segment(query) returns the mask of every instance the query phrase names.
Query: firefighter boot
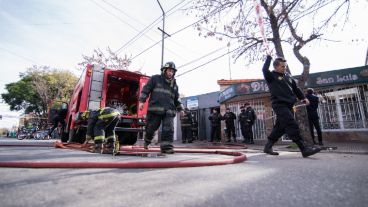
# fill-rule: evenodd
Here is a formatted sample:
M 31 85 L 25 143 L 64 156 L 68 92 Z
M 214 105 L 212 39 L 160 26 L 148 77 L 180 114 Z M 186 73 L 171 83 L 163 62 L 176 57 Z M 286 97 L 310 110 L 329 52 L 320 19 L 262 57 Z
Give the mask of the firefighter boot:
M 113 155 L 119 154 L 120 149 L 120 145 L 119 141 L 115 141 Z
M 102 142 L 98 142 L 100 143 L 95 143 L 93 151 L 93 153 L 102 153 Z
M 114 152 L 115 143 L 113 139 L 109 139 L 109 141 L 108 139 L 104 147 L 103 153 L 106 154 L 113 154 Z
M 149 149 L 149 143 L 145 141 L 144 144 L 144 149 L 147 150 Z
M 161 149 L 161 153 L 166 154 L 174 154 L 174 150 L 172 148 L 170 149 Z
M 264 153 L 272 155 L 279 155 L 279 154 L 278 152 L 274 152 L 272 148 L 272 147 L 277 141 L 272 140 L 268 139 L 268 141 L 265 146 L 264 149 Z
M 300 139 L 301 140 L 294 141 L 297 145 L 299 148 L 301 152 L 303 157 L 305 158 L 312 155 L 318 153 L 322 149 L 314 147 L 310 147 L 305 144 L 304 140 Z

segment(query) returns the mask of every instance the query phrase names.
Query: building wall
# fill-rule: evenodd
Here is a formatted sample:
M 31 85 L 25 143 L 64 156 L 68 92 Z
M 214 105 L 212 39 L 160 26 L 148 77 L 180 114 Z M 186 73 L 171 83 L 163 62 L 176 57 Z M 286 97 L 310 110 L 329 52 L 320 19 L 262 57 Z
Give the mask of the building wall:
M 187 97 L 182 98 L 181 100 L 184 106 L 187 107 L 187 101 L 191 99 L 193 100 L 197 99 L 198 101 L 198 106 L 194 108 L 189 108 L 193 115 L 195 113 L 197 114 L 198 128 L 198 140 L 204 141 L 205 140 L 209 140 L 210 138 L 210 122 L 208 118 L 213 108 L 219 108 L 220 106 L 217 100 L 218 100 L 219 92 L 217 91 L 215 92 L 214 92 Z M 177 139 L 181 141 L 181 126 L 180 119 L 181 118 L 177 117 L 177 124 L 175 125 L 177 129 Z
M 356 140 L 368 142 L 368 84 L 346 84 L 346 85 L 323 87 L 314 89 L 320 98 L 319 112 L 320 120 L 323 136 L 323 140 L 328 141 L 351 141 Z M 257 121 L 253 129 L 255 140 L 265 140 L 272 130 L 275 119 L 271 105 L 269 93 L 265 93 L 261 94 L 253 94 L 238 96 L 225 102 L 221 103 L 221 109 L 225 109 L 227 107 L 237 115 L 240 113 L 240 106 L 249 101 L 255 110 L 257 115 Z M 304 136 L 307 141 L 311 139 L 309 134 L 308 123 L 304 123 Z M 239 126 L 237 128 L 237 138 L 241 137 Z M 306 110 L 301 108 L 298 113 L 303 113 L 300 110 Z M 291 140 L 283 139 L 287 141 Z

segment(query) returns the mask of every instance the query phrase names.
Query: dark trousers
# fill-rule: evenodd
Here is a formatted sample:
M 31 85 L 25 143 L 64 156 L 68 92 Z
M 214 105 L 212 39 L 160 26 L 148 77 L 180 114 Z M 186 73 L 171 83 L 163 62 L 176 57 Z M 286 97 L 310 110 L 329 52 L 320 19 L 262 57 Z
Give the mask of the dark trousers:
M 232 136 L 235 142 L 236 140 L 235 126 L 233 126 L 229 125 L 231 126 L 226 126 L 226 135 L 229 142 L 231 139 Z
M 182 141 L 184 142 L 189 141 L 187 142 L 192 142 L 193 140 L 192 135 L 192 131 L 190 126 L 186 127 L 183 127 L 181 128 L 182 132 Z
M 318 140 L 321 144 L 322 140 L 322 134 L 320 125 L 319 120 L 320 119 L 309 119 L 309 126 L 311 135 L 313 142 L 314 143 L 315 143 L 314 128 L 316 129 L 318 137 Z
M 104 119 L 99 119 L 96 124 L 96 126 L 94 129 L 94 133 L 95 137 L 98 136 L 102 136 L 107 139 L 111 139 L 115 140 L 115 128 L 119 121 L 119 117 L 110 117 L 112 118 Z
M 111 117 L 103 119 L 98 119 L 93 128 L 93 135 L 88 134 L 90 135 L 88 136 L 94 137 L 95 144 L 96 143 L 100 143 L 104 141 L 106 138 L 106 142 L 111 142 L 115 141 L 115 128 L 119 122 L 120 118 L 121 117 L 115 116 L 117 117 Z
M 291 107 L 281 106 L 273 108 L 273 109 L 276 114 L 276 123 L 271 133 L 268 138 L 274 142 L 278 141 L 278 140 L 282 135 L 287 134 L 287 136 L 295 142 L 296 141 L 302 140 L 299 127 L 294 117 L 294 115 Z
M 253 137 L 252 125 L 248 124 L 244 126 L 244 135 L 243 133 L 244 138 L 244 142 L 251 143 L 253 143 L 254 142 Z
M 216 141 L 221 141 L 221 133 L 220 126 L 211 126 L 211 140 L 210 140 L 211 142 Z
M 147 144 L 150 144 L 153 138 L 155 133 L 159 128 L 162 122 L 162 127 L 160 145 L 161 150 L 173 149 L 174 147 L 172 143 L 173 143 L 173 139 L 174 129 L 173 121 L 174 117 L 173 116 L 156 114 L 154 113 L 148 112 L 147 115 L 147 121 L 145 138 L 144 139 Z

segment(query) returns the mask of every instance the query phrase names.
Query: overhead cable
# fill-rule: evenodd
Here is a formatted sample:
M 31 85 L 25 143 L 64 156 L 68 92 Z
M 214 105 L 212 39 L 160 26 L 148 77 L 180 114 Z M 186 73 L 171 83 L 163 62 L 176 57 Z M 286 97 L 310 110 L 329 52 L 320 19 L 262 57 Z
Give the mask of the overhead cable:
M 123 45 L 118 49 L 116 51 L 117 54 L 119 54 L 123 48 L 124 48 L 131 44 L 137 40 L 150 30 L 152 29 L 154 25 L 156 25 L 159 21 L 161 19 L 162 15 L 156 19 L 137 34 L 131 39 Z M 184 0 L 183 0 L 168 10 L 168 13 L 178 6 L 184 2 L 186 1 Z M 105 2 L 112 6 L 114 7 L 112 8 L 118 9 L 116 10 L 123 12 L 118 8 L 117 8 L 109 3 L 105 1 L 103 2 Z M 169 16 L 177 11 L 177 10 L 167 15 L 168 16 Z M 186 6 L 187 4 L 183 5 Z
M 202 67 L 220 58 L 222 58 L 222 57 L 235 51 L 242 47 L 243 46 L 240 46 L 234 49 L 235 50 L 228 51 L 228 52 L 217 57 L 212 59 L 209 61 L 198 66 L 194 68 L 184 72 L 180 74 L 176 75 L 176 77 L 179 77 L 193 71 Z

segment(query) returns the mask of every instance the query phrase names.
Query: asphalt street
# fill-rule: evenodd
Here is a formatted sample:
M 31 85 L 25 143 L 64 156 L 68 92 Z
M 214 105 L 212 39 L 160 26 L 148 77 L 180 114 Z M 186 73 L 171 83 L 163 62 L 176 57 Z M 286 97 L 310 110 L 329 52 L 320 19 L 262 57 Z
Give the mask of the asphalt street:
M 1 206 L 139 206 L 234 206 L 345 206 L 365 206 L 368 201 L 368 176 L 367 155 L 363 154 L 321 153 L 309 158 L 302 158 L 301 153 L 282 151 L 280 156 L 273 156 L 248 150 L 242 150 L 247 156 L 248 160 L 242 163 L 217 166 L 179 168 L 117 169 L 64 169 L 0 168 L 0 196 Z M 22 160 L 26 161 L 35 160 L 69 161 L 75 160 L 96 161 L 117 160 L 179 160 L 224 159 L 225 155 L 214 155 L 183 153 L 178 153 L 160 158 L 147 158 L 128 156 L 122 156 L 117 158 L 107 155 L 99 155 L 86 152 L 51 148 L 53 147 L 0 147 L 0 161 Z

